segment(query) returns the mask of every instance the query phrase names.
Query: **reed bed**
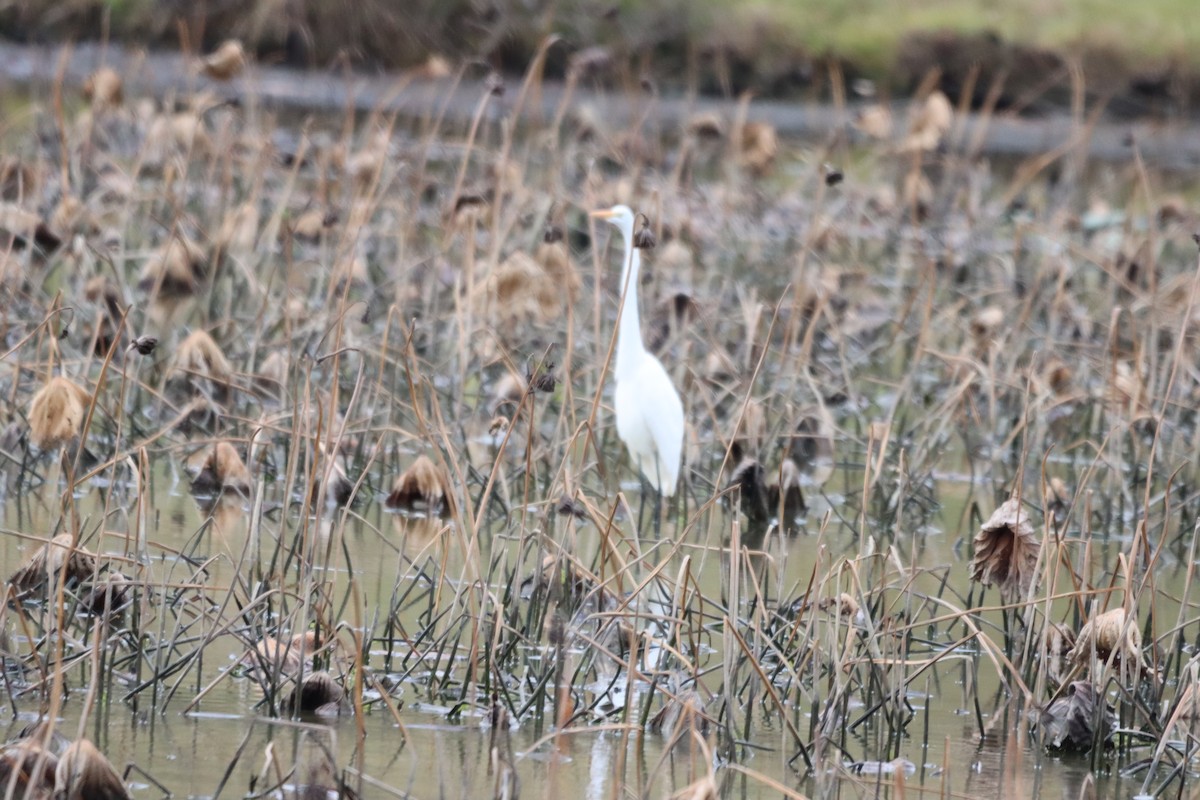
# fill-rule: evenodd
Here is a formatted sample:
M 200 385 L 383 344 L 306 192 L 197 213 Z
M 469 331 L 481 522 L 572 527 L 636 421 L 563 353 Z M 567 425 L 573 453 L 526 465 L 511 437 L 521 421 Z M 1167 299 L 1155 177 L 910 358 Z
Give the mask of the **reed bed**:
M 576 741 L 613 742 L 597 796 L 965 796 L 1001 785 L 1013 796 L 1037 794 L 1041 779 L 1028 765 L 1071 759 L 1086 778 L 1072 790 L 1177 795 L 1194 777 L 1198 619 L 1192 585 L 1197 512 L 1196 214 L 1167 177 L 1145 168 L 1133 140 L 1127 167 L 1088 170 L 1083 101 L 1075 141 L 1019 164 L 989 162 L 957 126 L 954 100 L 934 92 L 911 120 L 885 120 L 882 108 L 847 110 L 847 129 L 825 143 L 782 143 L 745 102 L 733 118 L 698 116 L 682 131 L 657 127 L 654 93 L 612 90 L 643 113 L 634 129 L 615 130 L 568 94 L 553 120 L 519 114 L 539 85 L 540 60 L 519 80 L 494 79 L 469 126 L 377 115 L 282 121 L 254 103 L 216 104 L 204 90 L 160 101 L 122 96 L 105 74 L 85 101 L 60 84 L 5 131 L 0 213 L 0 401 L 7 592 L 0 649 L 9 714 L 50 724 L 13 736 L 2 752 L 6 798 L 70 793 L 119 720 L 197 719 L 235 695 L 245 738 L 202 786 L 178 786 L 137 763 L 96 766 L 113 797 L 194 792 L 215 796 L 427 796 L 437 787 L 381 776 L 380 750 L 431 760 L 414 719 L 479 730 L 480 763 L 439 791 L 502 798 L 561 792 Z M 648 215 L 658 245 L 646 254 L 643 329 L 682 393 L 687 422 L 681 490 L 638 525 L 643 497 L 614 431 L 608 386 L 619 273 L 608 238 L 585 213 L 621 201 Z M 955 763 L 945 719 L 957 715 L 976 762 Z M 578 58 L 567 86 L 605 82 L 604 65 Z M 165 510 L 183 503 L 201 524 L 186 529 Z

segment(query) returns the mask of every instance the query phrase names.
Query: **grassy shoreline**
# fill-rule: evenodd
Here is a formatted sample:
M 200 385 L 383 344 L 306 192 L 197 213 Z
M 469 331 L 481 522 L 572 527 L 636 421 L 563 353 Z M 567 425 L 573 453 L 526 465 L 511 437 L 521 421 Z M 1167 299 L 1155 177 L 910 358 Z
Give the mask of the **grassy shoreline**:
M 1109 0 L 1062 0 L 1049 4 L 1027 0 L 991 4 L 982 0 L 931 0 L 903 5 L 890 0 L 755 0 L 730 7 L 717 0 L 620 0 L 616 4 L 576 0 L 538 4 L 416 0 L 402 4 L 370 0 L 356 4 L 352 13 L 319 0 L 302 0 L 286 12 L 270 0 L 241 4 L 201 4 L 181 10 L 148 0 L 73 0 L 47 5 L 0 0 L 0 36 L 18 41 L 53 42 L 111 39 L 129 44 L 204 50 L 229 37 L 244 39 L 263 61 L 318 67 L 347 64 L 360 69 L 405 69 L 438 55 L 458 63 L 474 60 L 507 70 L 523 70 L 548 35 L 562 37 L 546 58 L 547 72 L 560 75 L 570 68 L 573 53 L 597 45 L 606 49 L 613 65 L 665 81 L 691 80 L 705 92 L 751 91 L 761 96 L 786 97 L 827 92 L 831 70 L 849 78 L 868 78 L 887 94 L 911 93 L 931 69 L 941 70 L 944 90 L 960 92 L 973 65 L 980 69 L 973 100 L 979 104 L 991 81 L 1002 80 L 1009 86 L 1003 106 L 1040 89 L 1058 106 L 1069 102 L 1070 68 L 1079 63 L 1094 94 L 1133 101 L 1131 114 L 1189 111 L 1200 96 L 1200 29 L 1186 0 L 1154 0 L 1133 4 Z

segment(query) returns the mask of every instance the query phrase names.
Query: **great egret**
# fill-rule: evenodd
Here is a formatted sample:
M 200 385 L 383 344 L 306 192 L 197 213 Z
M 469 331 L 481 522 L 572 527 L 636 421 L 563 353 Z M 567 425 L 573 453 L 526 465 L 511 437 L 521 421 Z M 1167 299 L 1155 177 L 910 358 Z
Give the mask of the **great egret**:
M 610 209 L 593 211 L 591 217 L 605 220 L 619 229 L 624 241 L 624 257 L 622 279 L 622 303 L 618 323 L 618 336 L 614 372 L 616 384 L 615 405 L 617 431 L 635 464 L 650 484 L 663 497 L 674 495 L 678 479 L 684 431 L 684 416 L 681 398 L 661 362 L 645 348 L 641 332 L 638 302 L 638 281 L 641 251 L 633 246 L 635 215 L 628 206 L 618 205 Z

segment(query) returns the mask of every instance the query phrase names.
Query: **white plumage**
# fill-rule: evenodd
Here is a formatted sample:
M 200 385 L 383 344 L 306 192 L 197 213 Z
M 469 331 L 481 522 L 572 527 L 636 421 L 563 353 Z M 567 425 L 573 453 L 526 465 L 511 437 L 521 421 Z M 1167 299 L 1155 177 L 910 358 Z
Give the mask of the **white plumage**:
M 614 372 L 616 384 L 615 407 L 617 430 L 634 463 L 653 487 L 665 497 L 674 495 L 678 479 L 684 431 L 684 415 L 681 399 L 662 363 L 645 348 L 641 333 L 638 299 L 639 250 L 633 247 L 634 214 L 627 206 L 619 205 L 607 210 L 591 212 L 594 217 L 604 219 L 618 228 L 624 240 L 625 252 L 622 276 L 623 307 L 618 322 L 618 338 Z

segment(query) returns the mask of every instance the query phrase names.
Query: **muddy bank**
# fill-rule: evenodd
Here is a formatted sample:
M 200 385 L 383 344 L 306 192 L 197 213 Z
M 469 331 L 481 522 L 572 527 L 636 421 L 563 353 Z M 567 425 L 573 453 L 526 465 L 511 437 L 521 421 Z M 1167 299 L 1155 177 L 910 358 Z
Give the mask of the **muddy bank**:
M 128 50 L 115 46 L 81 45 L 71 49 L 0 43 L 0 81 L 8 88 L 49 86 L 61 68 L 68 86 L 76 90 L 101 63 L 113 67 L 124 76 L 129 93 L 162 96 L 204 88 L 225 99 L 296 111 L 340 112 L 352 107 L 361 111 L 379 110 L 416 118 L 441 110 L 450 118 L 469 119 L 490 86 L 479 70 L 458 81 L 452 78 L 428 79 L 409 72 L 371 76 L 256 64 L 245 76 L 229 84 L 214 83 L 198 76 L 187 58 L 179 54 Z M 1067 114 L 1056 113 L 1031 118 L 1005 113 L 988 118 L 972 113 L 960 121 L 954 141 L 963 149 L 976 146 L 981 154 L 1020 156 L 1046 153 L 1078 143 L 1091 158 L 1117 162 L 1132 158 L 1134 142 L 1145 160 L 1172 169 L 1200 168 L 1200 139 L 1186 123 L 1134 122 L 1102 122 L 1086 132 Z M 522 119 L 552 119 L 566 100 L 571 109 L 582 109 L 615 130 L 641 119 L 663 130 L 680 129 L 696 114 L 714 114 L 732 120 L 737 112 L 737 104 L 729 100 L 611 91 L 594 84 L 575 88 L 568 97 L 565 83 L 547 80 L 536 95 L 526 98 L 520 111 Z M 784 136 L 821 140 L 839 134 L 853 140 L 861 136 L 850 124 L 855 109 L 842 113 L 828 105 L 762 100 L 750 105 L 749 119 L 770 123 Z M 521 78 L 515 75 L 507 80 L 508 90 L 492 101 L 492 114 L 511 113 L 515 107 Z M 892 113 L 902 121 L 907 104 L 896 102 Z

